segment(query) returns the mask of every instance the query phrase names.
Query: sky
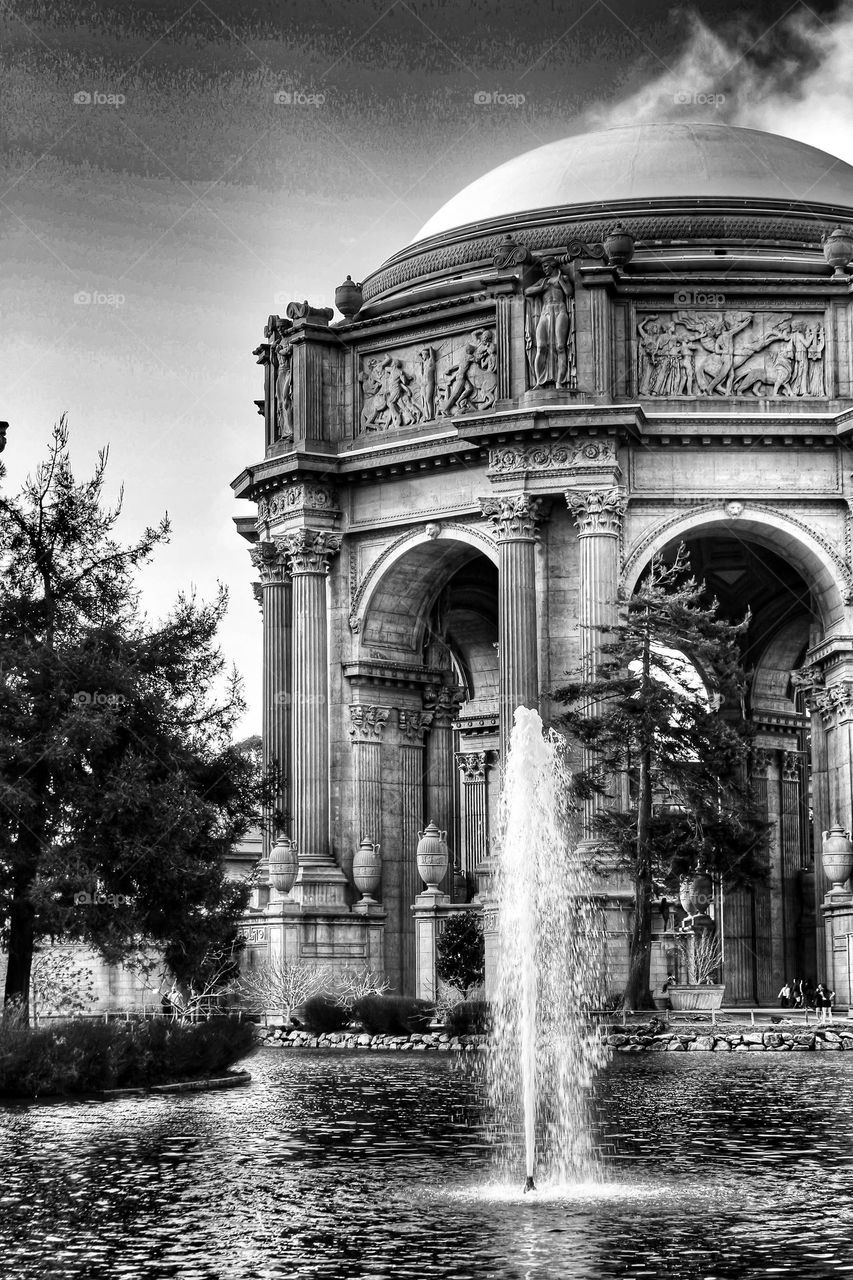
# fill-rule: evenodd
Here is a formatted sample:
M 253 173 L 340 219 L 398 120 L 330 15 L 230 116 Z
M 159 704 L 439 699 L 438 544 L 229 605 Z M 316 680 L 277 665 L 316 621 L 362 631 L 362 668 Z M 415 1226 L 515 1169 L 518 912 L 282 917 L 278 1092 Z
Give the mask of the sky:
M 219 581 L 231 592 L 221 646 L 244 677 L 247 708 L 240 733 L 260 731 L 261 627 L 247 549 L 231 522 L 254 508 L 234 500 L 229 481 L 263 454 L 263 425 L 253 402 L 262 395 L 261 371 L 252 355 L 267 316 L 297 299 L 332 306 L 335 287 L 349 274 L 359 281 L 415 236 L 422 224 L 461 187 L 514 155 L 584 129 L 628 122 L 711 119 L 784 133 L 853 161 L 852 3 L 792 4 L 705 0 L 700 10 L 653 0 L 527 0 L 299 0 L 176 0 L 10 2 L 0 11 L 2 154 L 0 178 L 0 417 L 9 421 L 5 486 L 12 492 L 43 455 L 52 424 L 67 411 L 75 469 L 87 475 L 105 443 L 110 449 L 108 496 L 126 491 L 119 533 L 128 541 L 168 510 L 174 532 L 141 577 L 143 603 L 152 619 L 163 617 L 180 590 L 211 598 Z

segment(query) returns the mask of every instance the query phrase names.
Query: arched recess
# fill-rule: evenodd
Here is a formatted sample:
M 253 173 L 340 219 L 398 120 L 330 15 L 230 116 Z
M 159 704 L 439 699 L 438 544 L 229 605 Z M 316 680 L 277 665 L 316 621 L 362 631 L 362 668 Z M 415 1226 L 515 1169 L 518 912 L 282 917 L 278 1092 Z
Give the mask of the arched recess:
M 751 705 L 753 713 L 796 713 L 796 691 L 792 683 L 791 674 L 802 664 L 809 641 L 809 630 L 808 619 L 801 615 L 786 622 L 775 634 L 757 660 L 751 686 Z
M 654 555 L 692 536 L 707 536 L 713 534 L 715 528 L 727 536 L 740 538 L 746 543 L 751 541 L 785 559 L 797 570 L 811 590 L 816 614 L 825 635 L 843 622 L 845 598 L 851 587 L 848 572 L 842 558 L 826 543 L 799 521 L 781 512 L 750 503 L 704 506 L 671 518 L 640 536 L 627 551 L 621 585 L 629 595 Z M 731 509 L 736 506 L 737 515 Z
M 489 536 L 480 530 L 460 525 L 431 525 L 405 535 L 384 552 L 370 569 L 357 589 L 350 622 L 358 633 L 362 652 L 378 651 L 390 659 L 410 662 L 422 653 L 429 618 L 439 596 L 451 578 L 483 555 L 496 567 L 498 560 L 497 547 Z

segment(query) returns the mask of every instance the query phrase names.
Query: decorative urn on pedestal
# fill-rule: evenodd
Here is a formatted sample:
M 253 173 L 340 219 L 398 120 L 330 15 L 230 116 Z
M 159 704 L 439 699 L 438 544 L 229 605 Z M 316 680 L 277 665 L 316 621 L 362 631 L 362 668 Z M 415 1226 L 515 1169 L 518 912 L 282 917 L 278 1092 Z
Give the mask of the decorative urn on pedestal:
M 362 895 L 361 903 L 371 905 L 376 902 L 375 895 L 379 887 L 381 876 L 381 865 L 380 844 L 373 842 L 365 836 L 354 856 L 352 871 L 353 881 L 356 887 Z
M 351 322 L 361 309 L 363 302 L 362 284 L 353 281 L 349 273 L 344 283 L 338 286 L 335 291 L 335 305 L 347 322 Z
M 829 831 L 823 831 L 822 846 L 822 862 L 824 871 L 830 883 L 830 893 L 837 894 L 844 892 L 843 886 L 853 872 L 853 845 L 847 832 L 836 822 Z
M 824 255 L 826 260 L 833 268 L 836 276 L 843 276 L 847 274 L 849 266 L 853 260 L 853 231 L 837 227 L 828 235 L 824 234 L 821 241 Z
M 446 840 L 446 832 L 440 831 L 431 821 L 424 830 L 418 833 L 419 837 L 416 856 L 418 871 L 429 892 L 435 893 L 448 868 L 449 856 Z
M 289 895 L 296 878 L 298 867 L 297 849 L 296 843 L 283 834 L 278 837 L 270 853 L 269 862 L 269 879 L 272 886 L 284 895 Z
M 635 244 L 633 236 L 625 229 L 621 223 L 617 222 L 608 232 L 603 242 L 607 260 L 610 265 L 618 267 L 627 265 L 633 256 Z

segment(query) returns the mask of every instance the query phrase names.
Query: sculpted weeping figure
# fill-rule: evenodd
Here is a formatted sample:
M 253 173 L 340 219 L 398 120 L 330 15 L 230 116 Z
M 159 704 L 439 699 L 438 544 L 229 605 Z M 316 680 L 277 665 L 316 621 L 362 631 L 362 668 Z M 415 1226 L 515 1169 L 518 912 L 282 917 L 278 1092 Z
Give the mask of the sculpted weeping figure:
M 574 348 L 574 291 L 571 279 L 563 269 L 564 261 L 551 257 L 542 262 L 543 279 L 524 290 L 526 300 L 525 341 L 531 380 L 534 387 L 541 387 L 553 382 L 556 388 L 573 388 L 578 384 Z

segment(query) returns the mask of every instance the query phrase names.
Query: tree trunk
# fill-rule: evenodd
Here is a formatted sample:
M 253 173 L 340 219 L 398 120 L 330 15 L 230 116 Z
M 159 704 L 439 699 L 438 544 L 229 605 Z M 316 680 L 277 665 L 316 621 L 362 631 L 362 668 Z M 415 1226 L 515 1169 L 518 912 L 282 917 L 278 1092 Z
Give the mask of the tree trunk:
M 654 726 L 648 724 L 640 751 L 637 806 L 637 830 L 633 881 L 634 889 L 634 916 L 629 945 L 629 969 L 624 998 L 625 1006 L 630 1009 L 653 1008 L 650 984 L 653 879 L 650 837 L 650 827 L 652 812 L 652 746 Z M 648 699 L 650 695 L 650 629 L 644 639 L 641 697 Z
M 35 914 L 30 895 L 33 877 L 27 872 L 17 876 L 15 880 L 9 922 L 9 945 L 4 1000 L 4 1006 L 13 1005 L 20 1008 L 23 1014 L 28 1017 L 30 984 L 34 947 L 34 928 Z

